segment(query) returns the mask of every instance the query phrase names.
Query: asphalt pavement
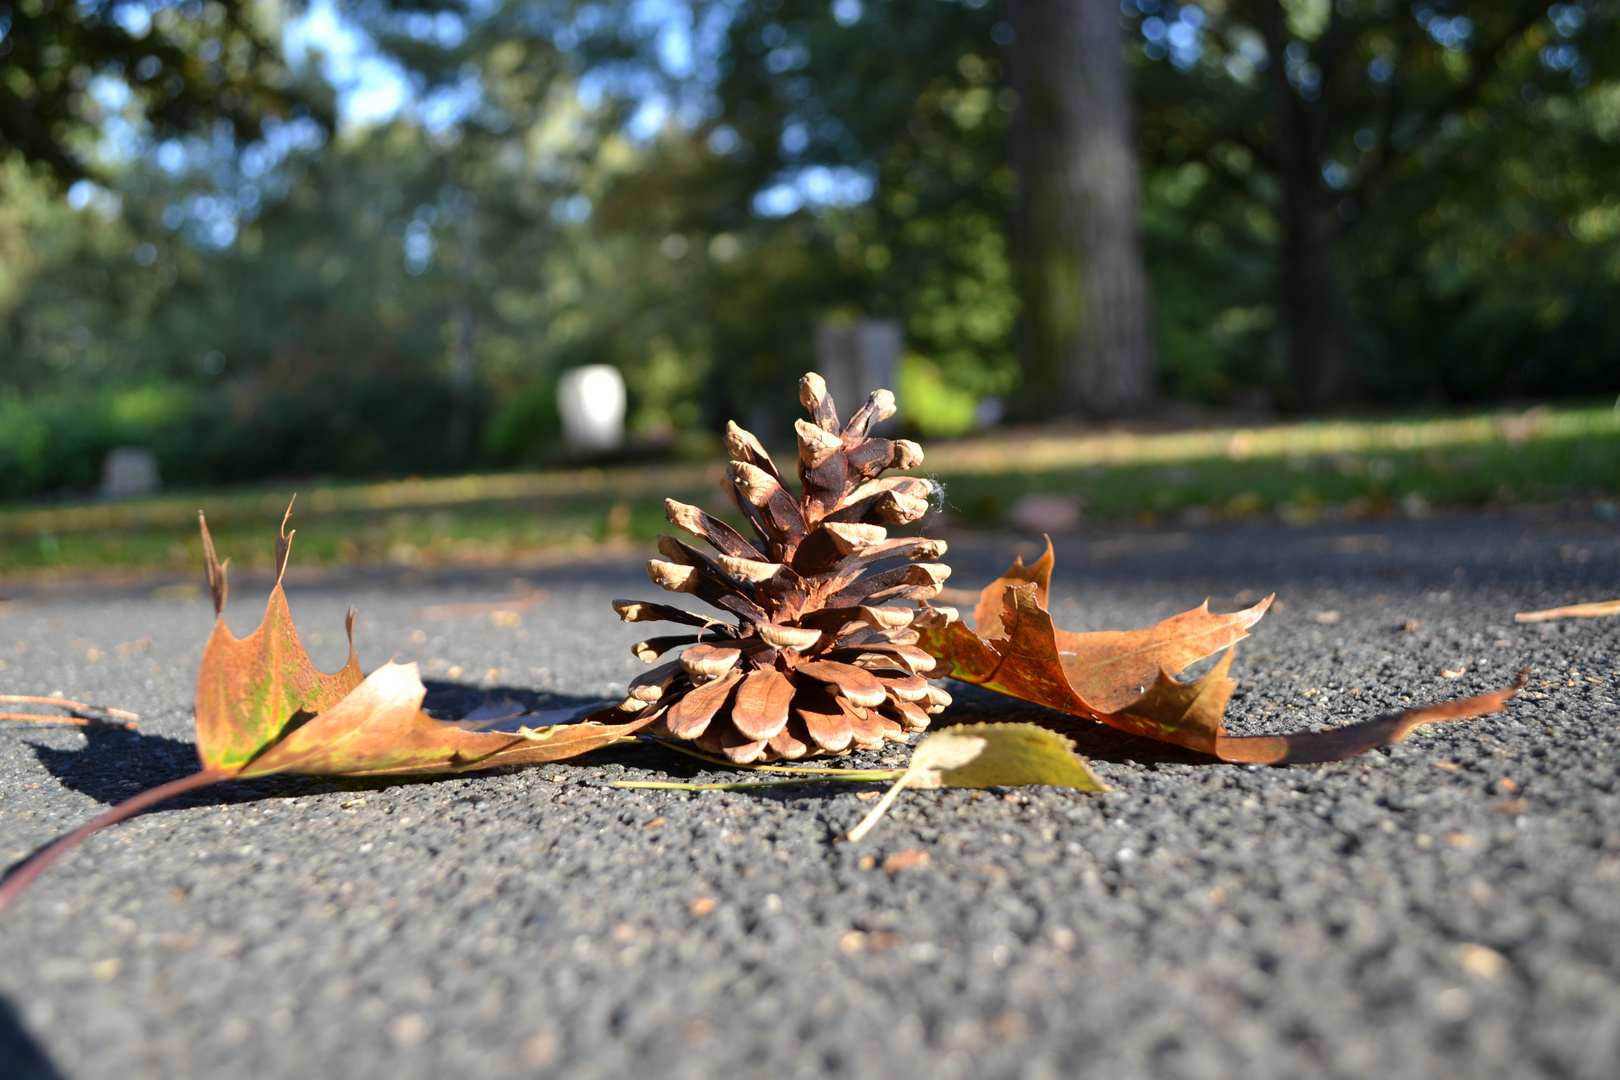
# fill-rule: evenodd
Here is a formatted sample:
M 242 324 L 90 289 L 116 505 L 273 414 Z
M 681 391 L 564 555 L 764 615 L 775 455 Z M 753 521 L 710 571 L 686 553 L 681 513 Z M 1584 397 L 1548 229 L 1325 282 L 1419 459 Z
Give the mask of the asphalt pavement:
M 615 789 L 614 779 L 729 776 L 657 747 L 614 747 L 569 763 L 429 782 L 356 784 L 286 777 L 201 791 L 103 833 L 57 865 L 0 919 L 0 1078 L 112 1078 L 739 1077 L 1579 1078 L 1620 1076 L 1620 618 L 1516 625 L 1515 611 L 1620 595 L 1620 527 L 1574 510 L 1520 515 L 1083 533 L 1060 538 L 1053 601 L 1059 623 L 1075 630 L 1138 627 L 1211 599 L 1227 611 L 1275 590 L 1279 602 L 1239 647 L 1230 729 L 1239 734 L 1333 724 L 1506 685 L 1525 666 L 1532 683 L 1501 715 L 1422 730 L 1402 744 L 1325 767 L 1233 767 L 1089 725 L 1072 731 L 1112 793 L 1044 789 L 909 792 L 863 844 L 838 840 L 869 808 L 863 784 L 697 793 Z M 0 693 L 61 693 L 142 712 L 139 732 L 0 724 L 0 867 L 132 793 L 190 772 L 192 684 L 213 611 L 197 581 L 0 586 Z M 528 572 L 375 570 L 289 578 L 292 610 L 316 660 L 330 671 L 343 659 L 342 613 L 355 603 L 361 661 L 418 660 L 442 714 L 508 695 L 546 708 L 612 696 L 641 668 L 608 601 L 657 593 L 634 559 Z M 1006 533 L 951 534 L 955 586 L 979 585 L 1035 541 Z M 1037 709 L 951 683 L 954 719 L 1029 719 Z M 239 634 L 258 622 L 267 581 L 235 579 L 228 619 Z

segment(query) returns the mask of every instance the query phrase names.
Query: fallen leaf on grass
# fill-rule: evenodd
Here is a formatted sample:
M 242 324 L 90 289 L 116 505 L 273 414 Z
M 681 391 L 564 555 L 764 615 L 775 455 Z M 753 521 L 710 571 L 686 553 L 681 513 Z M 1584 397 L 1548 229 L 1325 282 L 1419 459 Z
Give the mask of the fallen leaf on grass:
M 1055 732 L 1029 724 L 982 724 L 945 728 L 926 737 L 914 750 L 909 764 L 878 803 L 848 835 L 850 842 L 858 841 L 874 828 L 904 788 L 982 788 L 1044 784 L 1093 791 L 1108 790 L 1075 753 L 1071 741 Z
M 1620 614 L 1620 598 L 1610 601 L 1579 604 L 1532 612 L 1522 612 L 1515 615 L 1515 621 L 1521 623 L 1551 621 L 1566 618 L 1592 618 Z
M 1277 764 L 1341 760 L 1406 737 L 1418 724 L 1497 712 L 1524 682 L 1492 693 L 1391 714 L 1328 731 L 1241 737 L 1228 736 L 1221 721 L 1236 682 L 1228 676 L 1235 644 L 1271 605 L 1272 596 L 1245 610 L 1228 614 L 1210 613 L 1207 603 L 1141 631 L 1076 634 L 1056 628 L 1046 607 L 1054 555 L 1049 541 L 1046 553 L 1030 567 L 1017 558 L 1008 572 L 981 591 L 972 630 L 962 621 L 921 632 L 919 645 L 936 657 L 953 663 L 952 677 L 1073 715 L 1087 717 L 1127 732 L 1211 754 L 1226 761 Z M 1191 682 L 1181 683 L 1172 675 L 1223 649 L 1227 651 L 1209 672 Z
M 387 663 L 364 678 L 352 646 L 353 610 L 346 621 L 351 644 L 348 662 L 335 674 L 316 670 L 297 636 L 282 585 L 292 538 L 284 518 L 275 553 L 276 578 L 261 625 L 245 638 L 236 638 L 222 618 L 228 592 L 225 565 L 217 559 L 205 522 L 201 523 L 205 564 L 217 619 L 200 664 L 196 708 L 197 746 L 202 771 L 135 796 L 35 854 L 0 883 L 0 912 L 59 856 L 96 831 L 183 792 L 229 780 L 288 773 L 337 776 L 367 776 L 456 773 L 498 766 L 558 761 L 604 746 L 645 726 L 636 716 L 646 707 L 633 699 L 567 723 L 571 717 L 519 714 L 545 721 L 508 731 L 482 730 L 512 716 L 466 724 L 435 719 L 421 710 L 425 690 L 414 664 Z

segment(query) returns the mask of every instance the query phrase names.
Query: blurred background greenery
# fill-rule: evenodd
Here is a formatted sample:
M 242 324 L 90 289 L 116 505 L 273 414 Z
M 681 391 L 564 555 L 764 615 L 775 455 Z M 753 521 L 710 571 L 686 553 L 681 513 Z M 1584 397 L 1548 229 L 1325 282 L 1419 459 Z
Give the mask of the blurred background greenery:
M 712 452 L 714 432 L 731 416 L 776 436 L 794 414 L 795 378 L 813 366 L 814 326 L 831 316 L 899 318 L 906 346 L 898 379 L 904 424 L 927 437 L 969 432 L 985 398 L 1003 400 L 1014 420 L 1078 414 L 1030 361 L 1019 170 L 1040 130 L 1018 121 L 1031 96 L 1030 10 L 1099 12 L 1129 79 L 1157 402 L 1247 411 L 1427 408 L 1616 394 L 1620 380 L 1620 4 L 1462 0 L 927 0 L 0 0 L 0 500 L 90 495 L 111 447 L 154 449 L 167 485 L 427 475 L 558 462 L 557 378 L 570 366 L 608 362 L 625 373 L 634 445 L 656 452 Z

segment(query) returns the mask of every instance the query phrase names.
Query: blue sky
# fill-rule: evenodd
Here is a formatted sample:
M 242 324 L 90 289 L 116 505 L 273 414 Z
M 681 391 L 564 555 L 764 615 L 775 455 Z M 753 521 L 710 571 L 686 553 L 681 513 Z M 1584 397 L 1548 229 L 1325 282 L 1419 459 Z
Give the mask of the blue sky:
M 331 0 L 314 0 L 304 15 L 287 22 L 282 41 L 289 62 L 296 68 L 317 62 L 323 75 L 337 90 L 340 122 L 345 130 L 361 129 L 389 120 L 409 105 L 416 94 L 405 71 L 396 61 L 382 53 L 364 32 L 342 17 Z

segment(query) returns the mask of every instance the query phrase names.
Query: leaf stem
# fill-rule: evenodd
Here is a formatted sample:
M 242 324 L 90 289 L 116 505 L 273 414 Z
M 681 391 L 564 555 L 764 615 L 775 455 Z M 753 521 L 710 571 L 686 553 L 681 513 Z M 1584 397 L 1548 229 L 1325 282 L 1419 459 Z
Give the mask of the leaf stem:
M 134 731 L 137 726 L 134 722 L 106 720 L 100 718 L 43 714 L 0 712 L 0 720 L 51 723 L 77 726 L 96 727 L 110 726 Z
M 19 864 L 0 881 L 0 913 L 4 912 L 29 884 L 59 858 L 90 836 L 104 828 L 133 816 L 174 796 L 232 778 L 233 773 L 219 770 L 204 770 L 143 792 L 118 804 L 100 816 L 42 848 Z
M 836 782 L 884 781 L 893 779 L 900 774 L 901 770 L 860 772 L 855 770 L 846 770 L 837 775 L 825 777 L 813 776 L 793 777 L 774 780 L 699 784 L 662 781 L 614 781 L 613 786 L 625 788 L 668 790 L 706 791 L 726 791 L 768 787 Z
M 0 704 L 47 705 L 78 712 L 99 712 L 131 723 L 116 725 L 132 729 L 141 718 L 138 713 L 61 698 L 29 695 L 8 695 L 0 695 Z M 97 718 L 65 717 L 38 714 L 6 713 L 0 713 L 0 719 L 51 722 L 82 725 L 93 724 L 110 724 L 111 722 Z

